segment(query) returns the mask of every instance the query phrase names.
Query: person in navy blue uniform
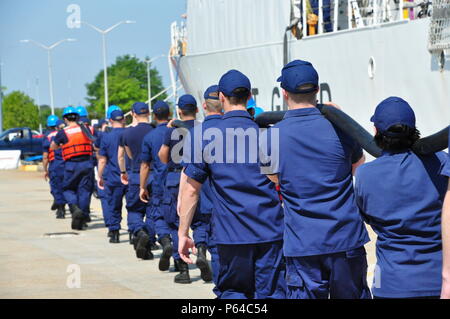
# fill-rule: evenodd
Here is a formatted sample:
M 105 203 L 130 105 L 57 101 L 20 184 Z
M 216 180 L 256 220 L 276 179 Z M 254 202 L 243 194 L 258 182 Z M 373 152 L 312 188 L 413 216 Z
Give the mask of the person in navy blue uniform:
M 364 246 L 369 240 L 363 221 L 356 204 L 352 180 L 352 171 L 364 161 L 362 149 L 350 138 L 333 126 L 317 109 L 318 75 L 311 63 L 295 59 L 284 67 L 278 80 L 281 84 L 283 95 L 288 107 L 285 118 L 267 131 L 268 149 L 267 154 L 279 153 L 272 161 L 263 161 L 261 171 L 280 186 L 280 191 L 283 199 L 285 216 L 284 251 L 286 262 L 287 297 L 291 299 L 362 298 L 372 298 L 366 282 L 367 268 L 366 254 Z M 279 136 L 278 141 L 272 144 L 271 136 Z
M 156 122 L 156 128 L 146 135 L 144 138 L 142 146 L 140 176 L 140 197 L 142 201 L 148 203 L 147 209 L 149 214 L 153 219 L 156 233 L 158 237 L 158 240 L 162 247 L 162 252 L 159 264 L 159 270 L 164 271 L 168 270 L 170 266 L 170 258 L 173 253 L 173 248 L 171 236 L 171 231 L 164 217 L 161 206 L 162 206 L 165 180 L 167 173 L 167 168 L 165 164 L 161 163 L 158 154 L 163 142 L 166 133 L 169 129 L 167 126 L 170 114 L 170 109 L 168 104 L 163 101 L 157 101 L 153 106 L 153 116 Z M 152 190 L 150 195 L 149 188 Z
M 141 163 L 141 152 L 142 142 L 144 138 L 153 128 L 149 122 L 149 108 L 148 104 L 141 102 L 135 102 L 132 107 L 132 114 L 138 125 L 126 128 L 123 133 L 120 140 L 118 154 L 121 180 L 124 185 L 128 185 L 128 189 L 126 195 L 126 206 L 128 213 L 128 229 L 132 236 L 137 258 L 148 260 L 154 257 L 151 251 L 151 247 L 154 243 L 155 238 L 153 222 L 151 217 L 146 215 L 146 203 L 142 201 L 139 196 L 139 174 Z M 124 152 L 130 161 L 130 165 L 126 168 L 124 157 Z
M 74 107 L 66 107 L 63 112 L 63 116 L 67 124 L 65 128 L 59 131 L 52 142 L 50 147 L 53 151 L 61 148 L 64 165 L 63 194 L 65 199 L 69 206 L 72 216 L 72 221 L 71 228 L 77 230 L 82 230 L 90 220 L 90 211 L 89 209 L 94 181 L 93 164 L 92 158 L 93 154 L 93 150 L 92 141 L 87 137 L 78 124 L 79 116 Z
M 376 129 L 375 142 L 383 151 L 382 156 L 358 168 L 356 174 L 355 190 L 357 203 L 366 221 L 377 234 L 376 253 L 377 259 L 372 290 L 374 298 L 439 298 L 441 290 L 442 277 L 441 211 L 447 184 L 446 178 L 440 174 L 447 160 L 447 154 L 441 152 L 426 156 L 418 156 L 411 151 L 411 146 L 419 139 L 420 134 L 416 127 L 416 119 L 413 110 L 406 101 L 398 97 L 389 97 L 378 105 L 371 119 Z
M 105 130 L 108 124 L 106 120 L 103 119 L 99 121 L 98 126 L 94 126 L 94 135 L 96 138 L 93 144 L 94 148 L 94 153 L 95 157 L 94 162 L 95 169 L 97 169 L 97 174 L 99 169 L 99 152 L 103 135 L 106 133 Z M 94 193 L 94 197 L 96 194 L 101 203 L 102 213 L 105 225 L 109 229 L 109 216 L 107 215 L 110 211 L 107 206 L 108 206 L 108 201 L 105 192 L 104 188 L 99 187 L 99 180 L 95 181 Z M 111 237 L 111 232 L 109 230 L 108 237 Z
M 200 204 L 199 209 L 192 222 L 191 227 L 193 230 L 193 238 L 197 252 L 196 266 L 201 270 L 201 278 L 206 282 L 213 280 L 216 286 L 213 290 L 218 297 L 220 293 L 217 288 L 219 265 L 217 250 L 213 236 L 213 226 L 211 222 L 211 217 L 214 206 L 212 202 L 213 195 L 208 180 L 203 183 L 200 195 Z M 196 155 L 201 157 L 201 138 L 206 130 L 216 127 L 221 120 L 222 116 L 222 106 L 219 99 L 218 85 L 212 85 L 205 90 L 204 95 L 204 99 L 203 108 L 205 115 L 204 121 L 200 124 L 189 130 L 190 136 L 185 143 L 189 143 L 189 146 L 184 146 L 183 152 L 183 156 L 190 154 L 190 157 L 183 161 L 183 166 L 195 160 Z M 210 269 L 206 254 L 208 250 L 211 255 L 211 265 L 213 269 Z M 182 186 L 186 179 L 181 179 L 180 184 L 180 188 Z M 196 132 L 202 132 L 202 134 L 196 134 Z M 185 151 L 189 147 L 190 152 Z
M 222 299 L 271 298 L 285 298 L 285 267 L 282 249 L 283 228 L 283 213 L 274 184 L 265 176 L 260 174 L 258 151 L 259 128 L 245 108 L 251 94 L 250 80 L 238 70 L 231 70 L 222 76 L 219 82 L 219 98 L 225 112 L 221 121 L 216 124 L 215 137 L 202 143 L 202 158 L 188 164 L 182 174 L 186 181 L 180 191 L 179 214 L 180 218 L 179 235 L 179 253 L 185 262 L 194 263 L 189 256 L 189 248 L 196 252 L 194 241 L 189 236 L 189 228 L 196 211 L 203 183 L 208 180 L 213 198 L 212 220 L 214 237 L 218 252 L 219 259 L 218 290 Z
M 163 212 L 165 220 L 169 226 L 174 248 L 174 257 L 175 263 L 180 272 L 174 277 L 174 282 L 185 284 L 191 283 L 188 266 L 180 257 L 178 253 L 178 230 L 179 220 L 177 212 L 178 195 L 181 171 L 183 170 L 182 160 L 183 152 L 183 140 L 187 133 L 189 128 L 194 127 L 197 111 L 198 113 L 197 103 L 195 99 L 192 95 L 186 94 L 179 98 L 178 103 L 178 115 L 186 127 L 176 129 L 171 126 L 172 121 L 168 123 L 169 128 L 165 134 L 162 145 L 158 153 L 159 158 L 161 162 L 167 165 L 167 173 L 164 188 L 164 195 L 162 205 Z M 180 146 L 178 152 L 174 152 L 177 156 L 174 158 L 172 152 L 176 146 Z
M 55 115 L 50 115 L 47 119 L 47 126 L 49 131 L 43 140 L 43 165 L 45 173 L 45 180 L 49 179 L 51 193 L 54 199 L 54 206 L 56 210 L 56 219 L 65 219 L 65 201 L 62 188 L 64 175 L 64 162 L 62 156 L 61 150 L 54 151 L 50 149 L 50 145 L 59 130 L 58 125 L 59 118 Z
M 119 231 L 121 228 L 120 224 L 122 219 L 122 211 L 123 199 L 127 190 L 127 186 L 121 183 L 120 176 L 120 169 L 118 163 L 118 153 L 119 141 L 124 130 L 124 113 L 120 110 L 114 110 L 111 114 L 110 120 L 112 128 L 110 132 L 102 134 L 100 146 L 98 153 L 98 187 L 103 191 L 105 203 L 103 206 L 105 222 L 108 228 L 108 234 L 110 238 L 110 243 L 120 243 L 120 236 Z
M 442 280 L 443 280 L 441 295 L 441 299 L 450 299 L 450 128 L 449 130 L 449 146 L 448 148 L 449 154 L 446 165 L 443 170 L 442 173 L 443 176 L 447 177 L 448 181 L 447 191 L 445 196 L 442 213 L 442 229 L 443 251 L 443 276 Z

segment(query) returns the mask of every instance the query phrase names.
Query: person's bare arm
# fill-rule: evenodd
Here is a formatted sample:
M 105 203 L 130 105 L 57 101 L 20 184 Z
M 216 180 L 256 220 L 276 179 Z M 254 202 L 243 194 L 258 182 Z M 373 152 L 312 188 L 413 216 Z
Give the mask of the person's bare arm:
M 158 156 L 160 160 L 163 164 L 167 164 L 169 161 L 170 150 L 169 146 L 165 145 L 162 145 L 158 153 Z
M 149 197 L 149 195 L 147 187 L 147 182 L 149 175 L 150 170 L 150 166 L 148 162 L 143 162 L 141 163 L 140 170 L 140 198 L 142 202 L 148 203 Z
M 270 180 L 274 183 L 277 184 L 279 184 L 279 181 L 278 174 L 272 174 L 270 175 L 266 175 L 269 179 Z
M 362 156 L 356 163 L 352 164 L 352 175 L 355 175 L 356 169 L 361 165 L 365 163 L 365 158 L 366 160 L 364 153 Z
M 186 174 L 184 174 L 184 170 L 183 172 L 180 176 L 179 188 L 180 190 L 184 187 L 187 182 L 188 178 Z M 181 191 L 178 192 L 177 205 L 177 212 L 181 211 L 180 210 L 181 196 Z
M 43 152 L 43 168 L 45 173 L 44 174 L 44 179 L 47 181 L 49 177 L 48 168 L 49 163 L 48 156 L 48 152 Z
M 128 177 L 126 172 L 125 157 L 125 150 L 123 146 L 119 146 L 118 149 L 118 165 L 119 163 L 121 182 L 125 185 L 129 184 L 128 183 Z
M 107 158 L 104 156 L 102 156 L 97 153 L 98 163 L 98 185 L 100 189 L 104 189 L 104 184 L 103 175 L 105 167 L 107 163 Z
M 441 226 L 442 228 L 442 237 L 443 259 L 442 278 L 442 282 L 441 299 L 450 299 L 450 177 L 449 179 L 449 183 L 445 197 L 442 212 Z
M 181 258 L 186 262 L 192 264 L 193 262 L 189 255 L 189 249 L 192 249 L 193 253 L 196 254 L 195 244 L 189 236 L 189 228 L 196 210 L 197 205 L 202 184 L 187 176 L 182 171 L 182 174 L 186 180 L 180 188 L 180 196 L 179 194 L 180 201 L 178 214 L 179 216 L 179 227 L 178 231 L 179 241 L 179 253 Z
M 52 140 L 50 147 L 51 150 L 56 150 L 60 148 L 60 145 L 57 144 L 53 141 Z

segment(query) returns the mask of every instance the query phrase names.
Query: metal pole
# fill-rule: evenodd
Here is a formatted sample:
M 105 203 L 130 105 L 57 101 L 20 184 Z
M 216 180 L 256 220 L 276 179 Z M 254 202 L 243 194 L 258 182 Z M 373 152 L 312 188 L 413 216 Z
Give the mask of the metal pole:
M 146 61 L 147 67 L 147 77 L 148 95 L 148 101 L 150 107 L 151 105 L 151 82 L 150 65 L 150 61 Z
M 2 108 L 3 91 L 2 88 L 1 74 L 2 63 L 0 59 L 0 133 L 3 132 L 3 125 Z
M 104 76 L 104 84 L 105 104 L 105 118 L 107 115 L 107 111 L 109 106 L 108 87 L 107 71 L 106 54 L 106 33 L 102 33 L 103 47 L 103 56 Z
M 49 49 L 47 49 L 48 55 L 48 66 L 49 80 L 49 84 L 50 98 L 51 114 L 54 115 L 54 105 L 53 86 L 52 76 L 51 59 L 51 50 Z

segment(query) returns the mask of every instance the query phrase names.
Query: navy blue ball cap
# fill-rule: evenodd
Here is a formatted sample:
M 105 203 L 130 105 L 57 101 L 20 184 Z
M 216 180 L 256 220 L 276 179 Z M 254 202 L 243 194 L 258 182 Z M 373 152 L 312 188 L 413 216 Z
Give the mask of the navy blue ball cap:
M 218 94 L 219 90 L 219 86 L 217 85 L 213 85 L 209 87 L 208 87 L 204 93 L 204 97 L 205 101 L 206 99 L 219 100 Z M 215 93 L 217 94 L 214 94 Z M 212 94 L 214 95 L 211 95 Z M 215 96 L 216 95 L 218 96 Z
M 220 92 L 229 97 L 238 97 L 233 91 L 239 88 L 244 88 L 250 91 L 251 89 L 251 84 L 249 78 L 241 72 L 237 70 L 230 70 L 221 77 L 218 84 Z
M 124 114 L 122 110 L 113 110 L 115 111 L 111 112 L 110 119 L 114 121 L 120 121 L 124 119 Z
M 370 119 L 374 124 L 377 129 L 382 133 L 387 132 L 389 128 L 395 125 L 405 125 L 411 128 L 415 128 L 416 122 L 414 111 L 406 101 L 399 97 L 390 97 L 380 102 L 377 107 L 374 114 Z
M 136 114 L 145 114 L 149 113 L 149 108 L 148 104 L 147 104 L 143 102 L 135 102 L 132 107 L 133 112 Z
M 276 80 L 281 83 L 281 87 L 287 91 L 296 94 L 305 94 L 313 92 L 318 89 L 319 77 L 317 72 L 311 63 L 306 61 L 300 60 L 294 60 L 284 66 L 281 72 L 281 76 Z M 310 86 L 305 89 L 300 89 L 300 87 L 308 85 Z
M 158 100 L 153 106 L 153 113 L 158 114 L 159 114 L 165 111 L 169 111 L 170 110 L 169 105 L 165 102 L 161 100 Z
M 180 109 L 189 110 L 195 110 L 197 107 L 197 103 L 195 99 L 192 95 L 188 94 L 185 94 L 180 97 L 178 101 L 178 106 Z

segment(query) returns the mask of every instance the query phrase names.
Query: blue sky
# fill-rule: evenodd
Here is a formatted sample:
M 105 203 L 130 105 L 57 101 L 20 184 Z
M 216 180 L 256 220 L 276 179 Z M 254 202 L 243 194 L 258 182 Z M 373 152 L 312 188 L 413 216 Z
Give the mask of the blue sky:
M 135 55 L 141 59 L 167 53 L 170 45 L 170 24 L 174 21 L 182 21 L 181 15 L 186 12 L 186 0 L 16 0 L 0 0 L 0 59 L 2 63 L 2 85 L 7 87 L 7 93 L 13 90 L 21 90 L 37 100 L 38 96 L 40 104 L 50 104 L 48 80 L 47 54 L 45 50 L 31 44 L 20 43 L 20 39 L 32 39 L 48 45 L 65 38 L 76 38 L 77 42 L 63 43 L 52 51 L 53 77 L 55 107 L 65 107 L 70 103 L 75 105 L 84 104 L 86 95 L 85 83 L 92 81 L 103 66 L 101 34 L 84 25 L 79 29 L 69 29 L 65 23 L 69 15 L 66 10 L 70 4 L 78 4 L 81 10 L 81 19 L 104 29 L 122 20 L 134 20 L 137 24 L 124 24 L 107 34 L 107 64 L 112 64 L 117 56 L 125 54 Z M 165 86 L 170 84 L 169 72 L 166 58 L 157 59 L 154 64 L 162 75 Z

